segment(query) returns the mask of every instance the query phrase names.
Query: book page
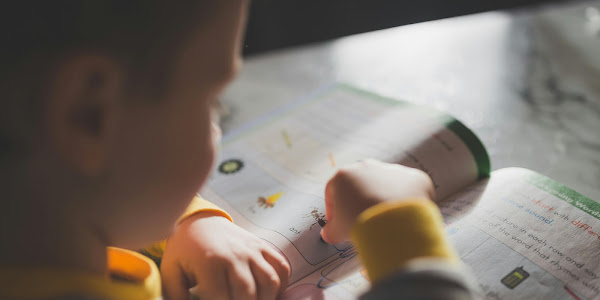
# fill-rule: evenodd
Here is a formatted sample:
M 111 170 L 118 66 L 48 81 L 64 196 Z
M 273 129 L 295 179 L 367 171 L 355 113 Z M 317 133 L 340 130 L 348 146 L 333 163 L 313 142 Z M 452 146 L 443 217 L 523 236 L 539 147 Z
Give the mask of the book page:
M 597 254 L 600 249 L 600 204 L 579 194 L 555 181 L 529 170 L 517 168 L 509 168 L 493 172 L 490 179 L 481 181 L 439 203 L 446 225 L 447 234 L 479 285 L 481 299 L 570 299 L 579 300 L 600 298 L 600 261 Z M 361 266 L 354 251 L 347 251 L 341 258 L 297 282 L 289 288 L 283 299 L 355 299 L 370 287 L 365 271 Z
M 472 133 L 456 120 L 438 111 L 377 96 L 343 85 L 337 85 L 316 96 L 293 103 L 288 107 L 225 137 L 216 170 L 201 194 L 230 212 L 236 223 L 268 241 L 283 252 L 292 266 L 292 283 L 339 258 L 348 256 L 353 251 L 351 244 L 329 245 L 320 240 L 320 230 L 326 223 L 323 194 L 326 182 L 340 167 L 368 158 L 398 163 L 422 169 L 432 177 L 438 196 L 444 197 L 489 174 L 489 160 L 483 146 Z
M 548 178 L 526 169 L 508 168 L 493 172 L 490 180 L 470 187 L 464 192 L 451 197 L 439 205 L 447 223 L 447 232 L 464 262 L 471 266 L 486 299 L 600 299 L 600 261 L 597 254 L 600 249 L 600 204 L 587 198 Z

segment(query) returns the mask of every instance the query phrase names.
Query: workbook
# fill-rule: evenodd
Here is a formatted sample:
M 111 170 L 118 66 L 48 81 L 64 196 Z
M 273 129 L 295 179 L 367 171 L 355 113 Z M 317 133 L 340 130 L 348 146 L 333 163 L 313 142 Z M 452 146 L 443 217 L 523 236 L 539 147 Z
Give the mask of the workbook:
M 490 172 L 490 160 L 484 147 L 474 133 L 453 117 L 434 109 L 380 96 L 343 84 L 336 84 L 305 98 L 287 104 L 230 132 L 224 137 L 216 168 L 201 195 L 227 210 L 237 224 L 265 240 L 281 251 L 288 260 L 292 269 L 290 284 L 282 299 L 355 299 L 371 286 L 352 243 L 331 245 L 324 243 L 320 237 L 321 228 L 327 224 L 324 207 L 324 189 L 328 180 L 340 167 L 368 158 L 418 168 L 431 175 L 449 238 L 478 283 L 480 296 L 485 299 L 600 299 L 600 204 L 541 174 L 523 168 L 507 168 Z

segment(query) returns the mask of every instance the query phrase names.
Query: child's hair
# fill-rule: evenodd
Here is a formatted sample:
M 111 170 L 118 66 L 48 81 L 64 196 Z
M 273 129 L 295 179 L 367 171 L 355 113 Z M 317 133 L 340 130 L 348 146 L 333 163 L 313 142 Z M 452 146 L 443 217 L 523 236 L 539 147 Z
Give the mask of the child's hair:
M 208 0 L 168 1 L 164 0 L 19 0 L 15 1 L 4 1 L 0 7 L 0 168 L 3 161 L 10 160 L 14 155 L 27 153 L 30 138 L 34 138 L 42 105 L 39 100 L 43 94 L 49 73 L 58 62 L 65 58 L 83 51 L 107 55 L 123 64 L 131 76 L 126 86 L 140 89 L 161 87 L 168 76 L 166 66 L 171 53 L 186 36 L 187 30 L 200 22 L 204 15 L 211 13 L 198 6 Z M 150 96 L 157 91 L 148 90 Z

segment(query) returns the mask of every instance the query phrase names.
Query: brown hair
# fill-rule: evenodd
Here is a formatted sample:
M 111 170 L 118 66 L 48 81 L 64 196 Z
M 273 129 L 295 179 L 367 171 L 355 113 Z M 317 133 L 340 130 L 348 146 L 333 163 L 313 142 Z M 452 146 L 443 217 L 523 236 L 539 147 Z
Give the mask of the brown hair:
M 192 23 L 197 24 L 203 13 L 198 5 L 209 0 L 180 0 L 176 1 L 160 0 L 20 0 L 3 2 L 0 7 L 0 162 L 12 154 L 21 153 L 27 150 L 28 140 L 33 138 L 41 106 L 39 102 L 47 76 L 55 64 L 74 52 L 83 51 L 92 51 L 111 56 L 124 64 L 131 73 L 129 86 L 138 89 L 160 87 L 168 77 L 167 62 L 173 51 L 187 35 L 187 28 L 191 28 Z

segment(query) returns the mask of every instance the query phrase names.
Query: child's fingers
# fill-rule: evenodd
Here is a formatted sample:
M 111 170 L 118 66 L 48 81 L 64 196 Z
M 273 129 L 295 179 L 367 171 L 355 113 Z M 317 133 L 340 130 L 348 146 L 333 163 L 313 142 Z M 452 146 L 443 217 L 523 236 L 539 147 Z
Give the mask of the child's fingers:
M 195 295 L 200 299 L 213 299 L 218 300 L 235 299 L 230 297 L 230 290 L 228 284 L 229 279 L 228 274 L 229 271 L 222 265 L 217 264 L 212 268 L 212 272 L 207 272 L 204 270 L 200 269 L 196 271 L 197 285 L 194 291 Z M 210 278 L 205 276 L 210 273 Z
M 232 298 L 230 299 L 255 300 L 257 295 L 257 288 L 254 276 L 252 271 L 247 264 L 237 263 L 233 263 L 228 270 L 228 277 L 230 294 Z
M 336 203 L 335 186 L 335 182 L 336 178 L 334 176 L 327 184 L 325 190 L 325 204 L 327 224 L 321 231 L 321 238 L 326 242 L 330 244 L 335 243 L 334 240 L 336 240 L 336 233 L 331 231 L 336 231 L 338 227 L 336 224 L 339 220 L 335 218 L 335 212 L 334 214 Z
M 331 180 L 327 183 L 325 190 L 325 203 L 326 219 L 331 222 L 334 218 L 335 201 L 334 190 L 334 186 Z
M 348 233 L 349 229 L 346 229 L 344 224 L 340 224 L 340 220 L 335 220 L 333 221 L 328 221 L 328 222 L 321 232 L 321 236 L 324 241 L 329 244 L 335 244 L 340 243 L 346 241 L 349 237 Z
M 162 285 L 163 294 L 166 300 L 177 299 L 190 299 L 190 295 L 188 287 L 188 281 L 183 273 L 176 264 L 165 262 L 163 260 L 163 264 L 161 265 Z
M 251 269 L 257 284 L 258 292 L 257 299 L 264 300 L 272 300 L 276 298 L 279 292 L 281 286 L 281 282 L 279 274 L 275 270 L 270 263 L 261 257 L 251 261 Z
M 266 261 L 274 268 L 278 275 L 280 280 L 280 286 L 279 293 L 283 292 L 287 286 L 291 272 L 291 268 L 287 260 L 279 253 L 275 250 L 270 247 L 263 251 L 263 256 Z

